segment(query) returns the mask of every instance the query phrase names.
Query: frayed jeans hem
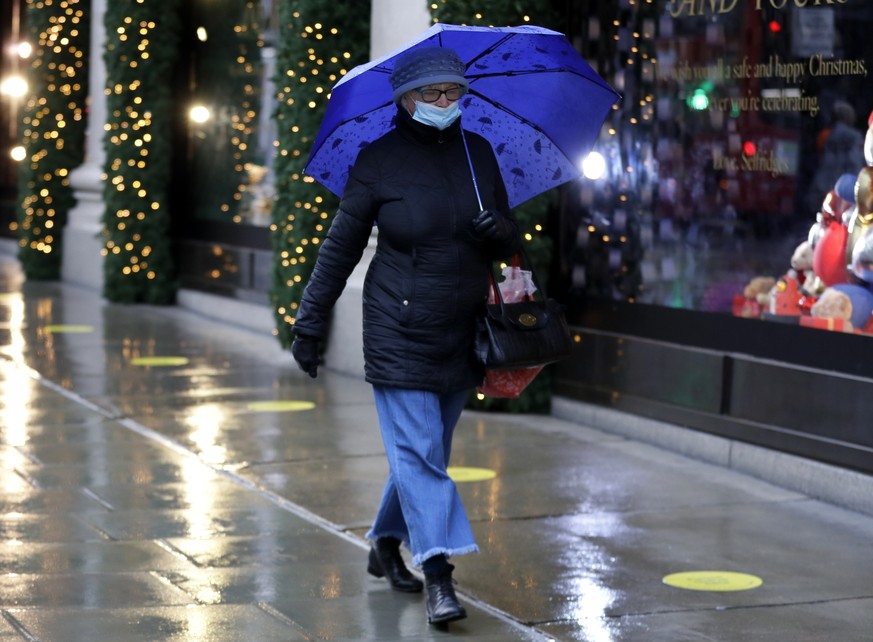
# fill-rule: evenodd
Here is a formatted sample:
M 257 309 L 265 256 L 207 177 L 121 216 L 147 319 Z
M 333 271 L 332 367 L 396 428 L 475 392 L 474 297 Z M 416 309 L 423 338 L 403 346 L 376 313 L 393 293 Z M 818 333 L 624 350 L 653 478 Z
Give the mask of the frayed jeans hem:
M 364 537 L 369 541 L 375 543 L 375 541 L 388 537 L 399 540 L 408 548 L 409 544 L 408 539 L 408 535 L 404 532 L 397 531 L 385 532 L 377 534 L 370 530 Z
M 476 543 L 468 546 L 460 548 L 448 549 L 443 547 L 433 548 L 420 555 L 414 555 L 412 560 L 413 564 L 416 568 L 421 568 L 424 561 L 437 555 L 442 554 L 449 558 L 453 556 L 479 552 L 479 549 Z

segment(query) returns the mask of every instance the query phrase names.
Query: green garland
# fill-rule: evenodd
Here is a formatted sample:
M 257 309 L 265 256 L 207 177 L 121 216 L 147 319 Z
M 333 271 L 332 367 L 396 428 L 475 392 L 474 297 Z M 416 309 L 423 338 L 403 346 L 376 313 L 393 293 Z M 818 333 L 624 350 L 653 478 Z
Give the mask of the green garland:
M 499 0 L 490 0 L 471 2 L 467 0 L 442 0 L 431 4 L 431 12 L 434 22 L 480 26 L 515 26 L 531 23 L 535 15 L 537 25 L 558 30 L 556 15 L 553 11 L 550 0 L 533 0 L 510 2 Z M 552 254 L 552 240 L 547 234 L 550 214 L 556 205 L 557 190 L 552 190 L 514 208 L 513 213 L 519 224 L 526 241 L 526 252 L 532 261 L 541 284 L 545 287 Z M 480 398 L 477 394 L 472 394 L 467 406 L 476 409 L 523 413 L 549 413 L 551 405 L 551 381 L 550 370 L 546 367 L 517 399 Z
M 431 14 L 434 22 L 475 26 L 517 26 L 525 24 L 532 24 L 560 31 L 559 17 L 554 9 L 552 0 L 517 0 L 509 2 L 505 0 L 433 0 L 430 4 Z
M 108 2 L 105 16 L 106 44 L 104 55 L 107 73 L 107 122 L 104 143 L 106 149 L 104 201 L 105 254 L 103 295 L 111 302 L 169 304 L 174 301 L 177 288 L 170 248 L 168 198 L 173 142 L 171 123 L 174 113 L 173 68 L 176 63 L 179 26 L 179 0 L 138 0 L 134 2 Z
M 62 236 L 68 213 L 75 203 L 69 180 L 70 171 L 80 165 L 84 159 L 85 107 L 88 91 L 87 68 L 90 34 L 88 16 L 90 0 L 45 1 L 28 2 L 26 17 L 31 43 L 34 47 L 29 77 L 30 96 L 23 113 L 22 143 L 26 151 L 26 158 L 19 164 L 18 185 L 20 197 L 16 225 L 19 237 L 19 258 L 27 280 L 56 280 L 60 278 L 62 254 Z
M 274 253 L 271 299 L 275 312 L 278 336 L 283 347 L 288 348 L 293 340 L 292 328 L 299 302 L 314 265 L 319 245 L 325 236 L 339 201 L 324 188 L 303 175 L 302 171 L 321 122 L 332 86 L 352 67 L 367 61 L 369 52 L 370 2 L 346 3 L 340 11 L 334 0 L 292 0 L 279 3 L 280 34 L 277 55 L 277 72 L 274 79 L 277 90 L 278 157 L 275 162 L 276 194 L 271 231 Z

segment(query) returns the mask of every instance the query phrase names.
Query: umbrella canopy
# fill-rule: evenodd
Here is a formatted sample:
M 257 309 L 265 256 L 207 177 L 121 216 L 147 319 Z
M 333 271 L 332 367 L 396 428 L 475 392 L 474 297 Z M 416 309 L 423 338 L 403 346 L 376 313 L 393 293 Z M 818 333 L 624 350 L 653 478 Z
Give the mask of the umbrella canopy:
M 586 63 L 563 34 L 535 26 L 505 27 L 472 27 L 439 23 L 397 51 L 351 70 L 333 88 L 326 112 L 304 172 L 340 196 L 359 150 L 392 128 L 396 111 L 389 79 L 396 59 L 408 50 L 422 46 L 443 46 L 455 50 L 466 65 L 470 91 L 460 99 L 463 129 L 483 135 L 494 148 L 512 207 L 580 175 L 580 164 L 594 144 L 607 113 L 620 96 Z

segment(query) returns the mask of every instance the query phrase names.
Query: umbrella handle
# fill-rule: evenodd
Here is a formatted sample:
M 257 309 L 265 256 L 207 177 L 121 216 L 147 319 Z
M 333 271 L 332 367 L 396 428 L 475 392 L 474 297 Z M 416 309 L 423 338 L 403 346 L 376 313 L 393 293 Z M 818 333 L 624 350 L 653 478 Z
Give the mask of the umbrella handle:
M 463 129 L 461 129 L 461 135 L 467 158 L 471 173 L 473 185 L 480 210 L 481 212 L 484 208 L 479 191 L 478 184 L 472 161 Z

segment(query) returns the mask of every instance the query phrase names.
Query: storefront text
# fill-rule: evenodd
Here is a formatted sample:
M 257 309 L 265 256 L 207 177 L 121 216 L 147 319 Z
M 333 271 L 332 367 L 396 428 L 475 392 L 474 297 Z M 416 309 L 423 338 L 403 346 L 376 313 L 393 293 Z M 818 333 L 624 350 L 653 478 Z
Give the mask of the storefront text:
M 739 4 L 739 0 L 670 0 L 668 11 L 674 18 L 726 14 L 735 10 Z M 755 10 L 760 11 L 765 8 L 772 8 L 778 10 L 793 8 L 823 7 L 848 4 L 850 0 L 755 0 Z

